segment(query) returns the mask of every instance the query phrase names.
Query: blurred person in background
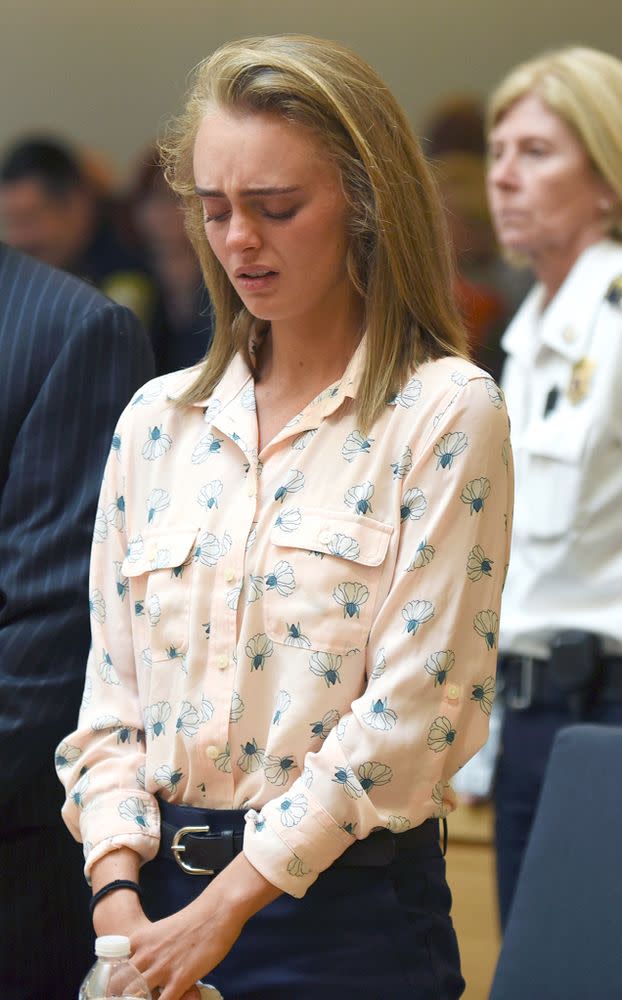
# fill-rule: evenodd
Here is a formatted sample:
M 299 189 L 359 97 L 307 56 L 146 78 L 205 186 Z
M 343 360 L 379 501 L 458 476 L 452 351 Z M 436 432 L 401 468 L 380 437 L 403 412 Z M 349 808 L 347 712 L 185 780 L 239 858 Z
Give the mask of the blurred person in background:
M 450 236 L 456 257 L 457 271 L 454 288 L 459 308 L 470 335 L 470 345 L 475 361 L 496 377 L 500 375 L 504 356 L 499 343 L 501 334 L 531 284 L 529 276 L 517 276 L 500 257 L 486 198 L 486 146 L 483 104 L 479 99 L 465 95 L 446 98 L 433 110 L 424 126 L 425 150 L 434 168 L 446 213 Z
M 154 283 L 140 262 L 125 246 L 115 227 L 109 202 L 101 196 L 99 184 L 93 183 L 91 159 L 84 166 L 79 156 L 67 145 L 53 137 L 35 136 L 18 140 L 5 154 L 0 164 L 0 218 L 8 244 L 53 266 L 67 271 L 93 284 L 117 303 L 130 307 L 150 331 L 156 302 Z
M 84 685 L 84 666 L 89 647 L 89 557 L 101 476 L 117 417 L 135 389 L 153 374 L 153 359 L 147 336 L 134 316 L 89 285 L 0 243 L 0 600 L 0 762 L 3 779 L 0 791 L 0 987 L 3 1000 L 68 1000 L 77 996 L 79 984 L 92 960 L 92 937 L 84 911 L 88 896 L 80 870 L 80 857 L 59 816 L 59 791 L 52 760 L 53 749 L 76 715 Z M 124 511 L 121 494 L 98 518 L 99 532 L 114 531 Z M 101 593 L 90 593 L 91 614 L 99 619 L 105 612 Z M 72 750 L 60 747 L 55 762 L 61 769 L 72 764 Z
M 182 204 L 165 180 L 155 147 L 144 157 L 131 185 L 128 209 L 131 225 L 158 286 L 159 295 L 152 326 L 152 337 L 158 375 L 194 365 L 205 356 L 211 342 L 212 321 L 209 297 L 204 284 L 198 259 L 186 232 Z
M 541 56 L 514 69 L 492 94 L 489 111 L 489 197 L 498 240 L 509 258 L 531 267 L 539 279 L 501 340 L 508 357 L 503 374 L 516 460 L 517 486 L 512 556 L 504 593 L 499 666 L 505 708 L 495 789 L 500 915 L 505 924 L 535 811 L 552 742 L 559 727 L 578 721 L 622 723 L 622 276 L 622 62 L 609 55 L 585 48 L 567 48 Z

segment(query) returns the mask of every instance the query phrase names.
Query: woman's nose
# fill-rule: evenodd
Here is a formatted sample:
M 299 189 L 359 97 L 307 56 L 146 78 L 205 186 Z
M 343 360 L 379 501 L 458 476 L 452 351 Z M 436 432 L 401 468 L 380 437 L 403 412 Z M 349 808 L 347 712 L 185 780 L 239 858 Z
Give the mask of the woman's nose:
M 255 249 L 260 245 L 261 241 L 258 226 L 248 213 L 234 211 L 231 216 L 227 234 L 227 247 L 231 250 L 240 251 L 248 249 Z

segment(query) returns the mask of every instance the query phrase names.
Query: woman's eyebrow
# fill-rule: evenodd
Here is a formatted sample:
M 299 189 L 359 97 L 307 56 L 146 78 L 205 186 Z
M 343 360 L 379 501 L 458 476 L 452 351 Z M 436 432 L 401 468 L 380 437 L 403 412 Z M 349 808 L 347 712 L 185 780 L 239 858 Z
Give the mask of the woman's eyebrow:
M 300 186 L 290 186 L 288 187 L 259 187 L 243 189 L 240 193 L 243 197 L 256 196 L 262 196 L 279 195 L 293 193 L 300 190 Z M 198 196 L 209 198 L 222 198 L 226 197 L 225 193 L 215 189 L 203 188 L 196 186 L 195 191 Z

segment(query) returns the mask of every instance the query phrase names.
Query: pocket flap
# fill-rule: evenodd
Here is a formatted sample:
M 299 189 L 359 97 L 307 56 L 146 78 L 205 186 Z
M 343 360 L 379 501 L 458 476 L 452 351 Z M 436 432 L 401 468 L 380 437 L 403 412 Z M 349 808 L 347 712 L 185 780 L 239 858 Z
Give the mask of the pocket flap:
M 274 545 L 307 550 L 335 556 L 368 566 L 380 565 L 385 558 L 394 526 L 364 516 L 354 517 L 348 513 L 308 507 L 288 509 L 278 518 L 271 531 L 271 540 Z
M 123 561 L 121 571 L 126 577 L 136 577 L 163 568 L 176 568 L 184 564 L 190 554 L 197 536 L 197 528 L 189 528 L 158 531 L 147 530 L 130 539 L 126 556 Z

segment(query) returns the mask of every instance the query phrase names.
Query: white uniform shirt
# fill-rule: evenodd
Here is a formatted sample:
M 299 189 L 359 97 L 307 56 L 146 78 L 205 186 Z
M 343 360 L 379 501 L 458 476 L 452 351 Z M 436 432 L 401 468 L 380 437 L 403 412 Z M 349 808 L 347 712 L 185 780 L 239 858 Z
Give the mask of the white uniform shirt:
M 588 630 L 602 637 L 609 652 L 622 650 L 622 301 L 608 290 L 622 274 L 622 245 L 605 240 L 583 252 L 549 306 L 541 313 L 542 285 L 535 285 L 501 340 L 508 357 L 502 382 L 510 416 L 516 475 L 516 498 L 511 561 L 504 593 L 500 650 L 546 658 L 553 634 L 566 629 Z

